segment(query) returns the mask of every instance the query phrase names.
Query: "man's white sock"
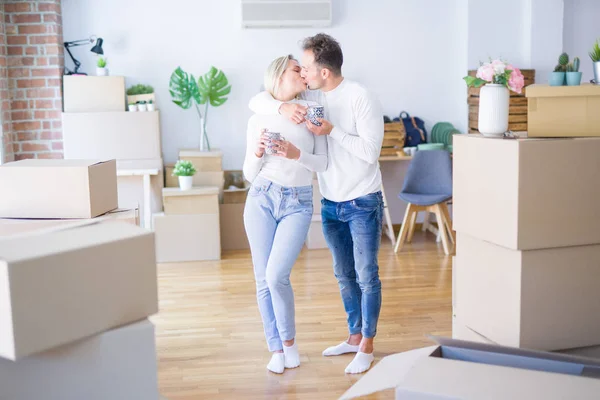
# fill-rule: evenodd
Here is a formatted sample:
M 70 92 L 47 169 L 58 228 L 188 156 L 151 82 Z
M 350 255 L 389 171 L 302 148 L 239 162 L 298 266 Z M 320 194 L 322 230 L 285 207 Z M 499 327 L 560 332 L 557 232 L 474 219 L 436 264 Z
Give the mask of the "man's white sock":
M 284 372 L 285 363 L 284 359 L 285 361 L 284 353 L 273 353 L 272 357 L 268 365 L 267 364 L 267 369 L 274 373 L 281 374 Z
M 370 354 L 358 352 L 352 362 L 346 367 L 345 372 L 351 374 L 356 374 L 361 373 L 367 371 L 370 367 L 374 359 L 373 353 Z
M 351 345 L 346 342 L 343 342 L 335 346 L 330 347 L 323 351 L 323 356 L 335 356 L 344 354 L 349 353 L 354 353 L 358 352 L 359 348 L 359 345 Z
M 285 357 L 285 368 L 297 368 L 300 364 L 300 358 L 296 342 L 291 346 L 287 346 L 283 345 L 283 349 Z

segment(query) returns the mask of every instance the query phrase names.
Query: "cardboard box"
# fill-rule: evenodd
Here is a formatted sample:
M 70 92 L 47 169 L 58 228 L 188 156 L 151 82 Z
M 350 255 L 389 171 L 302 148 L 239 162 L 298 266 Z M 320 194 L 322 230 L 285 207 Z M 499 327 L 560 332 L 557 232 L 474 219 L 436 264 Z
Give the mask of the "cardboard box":
M 313 189 L 313 214 L 317 214 L 320 215 L 321 213 L 322 206 L 321 201 L 323 197 L 320 192 L 318 181 L 317 179 L 313 179 L 312 183 Z
M 463 323 L 471 329 L 501 345 L 543 350 L 555 350 L 597 345 L 600 340 L 600 294 L 597 283 L 600 276 L 600 245 L 595 245 L 524 251 L 512 250 L 480 240 L 459 232 L 457 236 L 457 286 L 458 290 L 457 307 L 460 311 Z
M 135 399 L 158 400 L 157 368 L 154 325 L 147 320 L 139 322 L 102 333 L 76 342 L 25 358 L 16 362 L 0 359 L 0 398 L 14 400 L 32 400 L 36 399 L 51 400 L 130 400 Z
M 562 350 L 557 351 L 558 353 L 570 355 L 583 357 L 596 359 L 600 359 L 600 346 L 590 346 L 588 347 L 576 348 L 572 349 Z
M 163 195 L 164 215 L 170 215 L 201 214 L 219 214 L 219 201 L 218 197 L 219 191 L 219 187 L 194 187 L 189 190 L 182 190 L 178 188 L 163 188 Z
M 529 137 L 579 137 L 600 136 L 600 86 L 587 83 L 577 86 L 565 86 L 555 87 L 547 85 L 536 84 L 528 86 L 526 94 L 528 101 L 528 121 L 527 128 Z
M 600 390 L 600 361 L 561 354 L 542 352 L 442 338 L 433 338 L 438 345 L 413 350 L 385 357 L 353 385 L 340 399 L 351 399 L 386 390 L 395 390 L 395 399 L 480 399 L 499 400 L 511 399 L 515 400 L 546 399 L 596 399 Z
M 464 324 L 461 318 L 459 312 L 455 311 L 457 315 L 453 315 L 452 326 L 452 338 L 459 340 L 470 341 L 479 343 L 498 344 L 483 336 L 476 332 Z
M 237 250 L 248 249 L 250 248 L 244 224 L 244 214 L 245 204 L 239 203 L 235 204 L 220 204 L 220 221 L 221 243 L 221 247 L 223 251 L 228 250 Z
M 319 214 L 313 214 L 306 240 L 306 245 L 308 249 L 323 249 L 328 247 L 323 233 L 321 215 Z
M 31 232 L 48 231 L 53 231 L 64 227 L 77 226 L 81 224 L 87 224 L 91 222 L 124 222 L 139 226 L 139 209 L 117 209 L 92 219 L 24 219 L 0 218 L 0 238 L 5 237 L 14 236 Z
M 195 261 L 220 260 L 221 256 L 221 251 L 219 217 L 218 213 L 208 214 L 186 215 L 167 215 L 160 213 L 154 215 L 153 225 L 156 236 L 156 254 L 157 262 L 162 263 Z
M 0 182 L 2 182 L 2 194 L 0 198 L 0 217 L 17 218 L 92 218 L 118 208 L 117 193 L 116 160 L 107 161 L 44 159 L 29 159 L 8 163 L 0 166 Z
M 224 193 L 224 181 L 225 183 L 224 175 L 224 171 L 218 172 L 197 172 L 193 177 L 193 186 L 196 187 L 215 186 L 219 188 L 219 200 L 222 201 Z M 178 180 L 176 185 L 179 186 Z
M 125 78 L 122 76 L 88 76 L 66 75 L 63 78 L 63 104 L 65 112 L 95 112 L 126 111 L 125 94 Z
M 248 194 L 250 187 L 249 183 L 244 189 L 225 189 L 223 195 L 223 204 L 245 204 Z
M 174 164 L 170 163 L 172 164 L 165 164 L 164 181 L 164 187 L 179 187 L 179 184 L 178 177 L 172 175 L 174 168 Z
M 127 160 L 150 159 L 162 159 L 159 112 L 124 112 L 80 113 L 62 113 L 63 128 L 64 159 L 108 159 Z
M 89 224 L 42 234 L 33 234 L 0 240 L 0 310 L 0 357 L 15 360 L 145 318 L 158 311 L 156 264 L 154 252 L 154 233 L 127 223 L 89 223 Z
M 215 172 L 222 171 L 222 152 L 218 150 L 208 151 L 202 151 L 191 149 L 183 149 L 179 151 L 179 159 L 192 162 L 198 172 Z
M 591 182 L 597 182 L 600 169 L 600 138 L 538 139 L 521 139 L 517 140 L 495 139 L 472 134 L 454 136 L 453 215 L 453 226 L 455 230 L 514 250 L 525 250 L 595 244 L 600 243 L 600 214 L 597 210 L 600 199 L 600 186 Z

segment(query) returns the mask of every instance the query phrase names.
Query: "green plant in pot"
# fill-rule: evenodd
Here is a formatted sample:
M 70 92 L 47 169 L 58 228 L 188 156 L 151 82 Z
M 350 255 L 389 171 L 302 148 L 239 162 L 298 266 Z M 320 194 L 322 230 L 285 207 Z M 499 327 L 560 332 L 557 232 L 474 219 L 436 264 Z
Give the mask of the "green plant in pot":
M 107 60 L 105 57 L 99 56 L 97 60 L 97 69 L 96 67 L 97 76 L 107 76 L 108 74 L 108 69 L 106 68 L 107 64 Z
M 567 53 L 562 53 L 559 57 L 559 62 L 550 76 L 549 82 L 550 86 L 563 86 L 565 83 L 565 79 L 567 68 L 568 63 L 569 65 L 569 57 Z
M 180 188 L 182 190 L 188 190 L 192 188 L 193 181 L 193 177 L 196 173 L 196 170 L 193 164 L 189 161 L 180 160 L 175 164 L 172 175 L 178 177 Z
M 201 151 L 210 151 L 210 145 L 206 129 L 208 109 L 209 105 L 216 107 L 223 105 L 227 100 L 227 95 L 231 92 L 231 87 L 225 74 L 213 66 L 210 69 L 205 75 L 200 76 L 198 80 L 192 75 L 184 71 L 179 66 L 171 75 L 169 87 L 173 103 L 184 109 L 195 108 L 200 120 L 200 145 L 199 147 Z M 202 112 L 200 106 L 204 105 L 204 111 Z
M 582 74 L 579 70 L 580 64 L 580 60 L 578 57 L 574 57 L 573 62 L 567 65 L 566 80 L 568 86 L 575 86 L 580 85 L 582 76 Z
M 592 49 L 589 54 L 590 57 L 593 63 L 594 79 L 594 83 L 596 84 L 600 84 L 600 39 L 597 39 Z

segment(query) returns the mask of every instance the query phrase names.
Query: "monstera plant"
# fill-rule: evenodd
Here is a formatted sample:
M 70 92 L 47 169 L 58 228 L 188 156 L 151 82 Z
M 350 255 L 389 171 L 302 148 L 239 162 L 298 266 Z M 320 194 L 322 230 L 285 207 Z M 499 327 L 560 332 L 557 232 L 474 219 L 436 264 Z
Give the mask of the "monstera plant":
M 200 139 L 200 151 L 210 151 L 210 145 L 206 129 L 208 109 L 209 105 L 216 107 L 223 105 L 226 101 L 231 89 L 226 76 L 222 71 L 212 66 L 208 72 L 197 80 L 192 74 L 189 74 L 178 67 L 171 75 L 169 87 L 171 95 L 175 104 L 184 109 L 188 109 L 194 106 L 200 119 L 201 130 Z M 200 106 L 204 104 L 204 111 L 202 112 Z

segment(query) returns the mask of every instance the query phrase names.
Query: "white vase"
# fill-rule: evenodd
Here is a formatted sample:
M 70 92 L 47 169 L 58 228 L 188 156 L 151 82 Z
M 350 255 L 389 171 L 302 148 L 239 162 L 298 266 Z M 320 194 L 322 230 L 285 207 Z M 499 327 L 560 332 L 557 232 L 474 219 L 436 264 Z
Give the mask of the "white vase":
M 179 185 L 181 190 L 189 190 L 192 188 L 193 180 L 193 176 L 180 176 L 178 177 L 179 181 Z
M 138 111 L 138 107 L 137 104 L 130 104 L 132 105 L 128 105 L 128 110 L 131 112 L 136 112 Z
M 147 104 L 147 111 L 155 111 L 155 107 L 154 103 L 151 103 Z
M 147 105 L 145 104 L 138 104 L 138 110 L 144 112 L 142 111 L 147 111 Z
M 479 102 L 478 129 L 481 134 L 485 136 L 502 137 L 508 129 L 509 105 L 510 94 L 508 89 L 504 85 L 496 84 L 486 84 L 481 89 Z
M 106 68 L 102 68 L 98 67 L 96 68 L 97 74 L 97 76 L 108 76 L 108 69 Z

